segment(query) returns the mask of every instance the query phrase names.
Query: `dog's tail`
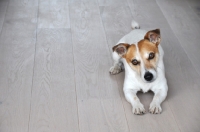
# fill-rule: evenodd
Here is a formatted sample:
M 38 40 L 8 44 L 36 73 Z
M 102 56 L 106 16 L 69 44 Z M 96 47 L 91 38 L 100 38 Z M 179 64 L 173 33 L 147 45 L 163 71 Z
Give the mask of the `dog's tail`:
M 132 29 L 139 29 L 140 27 L 138 23 L 135 21 L 133 19 L 131 25 Z

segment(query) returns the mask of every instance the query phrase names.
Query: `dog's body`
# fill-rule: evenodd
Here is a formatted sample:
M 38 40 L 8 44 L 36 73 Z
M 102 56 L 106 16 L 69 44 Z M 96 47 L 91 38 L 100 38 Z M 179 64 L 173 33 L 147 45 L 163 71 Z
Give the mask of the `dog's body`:
M 138 91 L 149 92 L 147 91 L 151 90 L 155 93 L 153 100 L 150 105 L 149 111 L 156 114 L 162 111 L 160 104 L 163 102 L 167 95 L 168 88 L 164 70 L 163 57 L 164 53 L 162 48 L 160 45 L 160 30 L 158 29 L 146 32 L 148 31 L 137 29 L 140 26 L 133 20 L 132 25 L 133 30 L 122 38 L 119 41 L 116 46 L 113 47 L 113 53 L 114 65 L 110 69 L 110 74 L 116 74 L 122 71 L 123 68 L 125 68 L 125 77 L 123 90 L 126 98 L 128 102 L 130 102 L 133 108 L 132 110 L 134 114 L 141 114 L 145 113 L 145 110 L 139 99 L 136 95 Z

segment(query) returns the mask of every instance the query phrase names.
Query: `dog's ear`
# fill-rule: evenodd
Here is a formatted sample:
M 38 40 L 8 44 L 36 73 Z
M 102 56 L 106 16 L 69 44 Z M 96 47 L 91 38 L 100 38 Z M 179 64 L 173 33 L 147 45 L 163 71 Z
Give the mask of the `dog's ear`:
M 160 29 L 156 29 L 154 30 L 148 31 L 144 37 L 144 39 L 146 39 L 153 43 L 157 45 L 159 44 L 161 40 L 160 33 Z
M 113 53 L 115 51 L 121 56 L 125 55 L 130 45 L 129 44 L 121 43 L 113 47 Z

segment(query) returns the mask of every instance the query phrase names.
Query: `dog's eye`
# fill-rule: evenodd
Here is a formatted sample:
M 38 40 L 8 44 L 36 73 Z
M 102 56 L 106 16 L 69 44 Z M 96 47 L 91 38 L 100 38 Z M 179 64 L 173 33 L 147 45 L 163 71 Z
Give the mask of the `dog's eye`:
M 134 65 L 138 65 L 139 64 L 139 60 L 138 62 L 135 58 L 133 61 L 132 59 L 132 64 Z
M 151 52 L 149 55 L 148 61 L 149 60 L 150 60 L 154 58 L 155 56 L 155 54 Z

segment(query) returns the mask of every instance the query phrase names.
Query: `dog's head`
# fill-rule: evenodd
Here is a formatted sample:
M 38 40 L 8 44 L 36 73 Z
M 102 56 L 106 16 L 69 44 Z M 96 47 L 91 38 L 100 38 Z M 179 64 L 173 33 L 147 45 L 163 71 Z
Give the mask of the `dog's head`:
M 159 29 L 155 29 L 155 30 L 148 31 L 142 40 L 137 43 L 139 44 L 131 44 L 131 45 L 123 43 L 117 45 L 113 47 L 113 51 L 116 51 L 120 56 L 124 58 L 131 68 L 133 70 L 141 77 L 144 82 L 153 82 L 157 77 L 157 67 L 159 58 L 159 54 L 158 45 L 159 45 L 161 40 L 160 35 L 160 31 Z

